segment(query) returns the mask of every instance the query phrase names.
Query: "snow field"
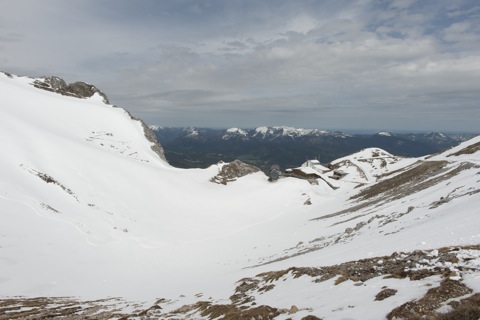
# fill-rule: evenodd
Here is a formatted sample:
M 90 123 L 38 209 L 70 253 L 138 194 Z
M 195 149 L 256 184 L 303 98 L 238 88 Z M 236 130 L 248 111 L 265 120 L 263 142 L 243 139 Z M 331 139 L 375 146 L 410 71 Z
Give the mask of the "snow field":
M 391 156 L 378 149 L 368 149 L 336 162 L 348 160 L 356 166 L 344 168 L 350 175 L 334 183 L 340 187 L 334 191 L 323 182 L 313 186 L 304 180 L 285 178 L 270 184 L 263 173 L 250 174 L 224 186 L 209 181 L 221 169 L 221 164 L 205 169 L 177 169 L 160 159 L 144 136 L 141 123 L 132 120 L 124 110 L 104 104 L 98 96 L 87 99 L 72 98 L 37 89 L 30 85 L 33 79 L 0 75 L 0 147 L 2 154 L 0 163 L 0 296 L 73 296 L 87 299 L 118 297 L 135 301 L 168 298 L 172 309 L 203 299 L 227 303 L 238 280 L 268 271 L 286 269 L 292 266 L 319 267 L 370 257 L 389 255 L 394 252 L 439 248 L 445 246 L 478 244 L 480 240 L 478 208 L 480 204 L 478 167 L 473 166 L 428 188 L 397 199 L 387 199 L 355 209 L 360 203 L 349 197 L 374 184 L 380 175 L 405 168 L 420 160 L 447 160 L 451 171 L 462 161 L 480 165 L 479 153 L 447 157 L 467 146 L 478 143 L 478 138 L 430 159 L 402 159 Z M 334 285 L 334 279 L 314 284 L 307 275 L 294 280 L 291 275 L 277 282 L 274 289 L 255 296 L 257 305 L 266 304 L 280 308 L 298 307 L 300 311 L 293 315 L 282 314 L 278 319 L 299 319 L 308 314 L 316 313 L 327 319 L 379 319 L 398 304 L 420 297 L 440 279 L 431 277 L 412 283 L 407 280 L 373 278 L 358 286 L 349 281 Z M 398 290 L 397 294 L 383 301 L 374 301 L 374 297 L 384 286 Z M 478 292 L 478 273 L 464 274 L 464 282 Z M 472 257 L 470 263 L 478 269 L 478 257 Z

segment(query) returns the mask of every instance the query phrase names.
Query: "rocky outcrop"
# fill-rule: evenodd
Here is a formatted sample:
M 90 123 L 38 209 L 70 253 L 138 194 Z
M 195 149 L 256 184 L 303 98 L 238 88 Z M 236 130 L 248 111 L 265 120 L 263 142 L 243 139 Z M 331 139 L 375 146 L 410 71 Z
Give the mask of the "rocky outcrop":
M 129 111 L 125 110 L 132 120 L 137 121 L 139 121 L 143 128 L 144 132 L 145 138 L 152 143 L 151 148 L 161 159 L 167 162 L 168 162 L 165 156 L 164 150 L 160 143 L 159 143 L 155 134 L 151 128 L 142 120 L 133 116 Z
M 267 305 L 257 305 L 256 297 L 274 289 L 288 279 L 302 278 L 304 282 L 310 277 L 312 282 L 318 285 L 334 278 L 334 286 L 330 282 L 327 286 L 333 292 L 337 286 L 343 286 L 342 294 L 346 287 L 378 287 L 380 291 L 374 296 L 370 296 L 371 303 L 376 304 L 397 295 L 397 290 L 386 286 L 380 287 L 377 282 L 383 279 L 392 285 L 394 279 L 402 279 L 403 290 L 427 285 L 419 283 L 420 280 L 434 277 L 438 278 L 422 296 L 406 302 L 401 297 L 390 305 L 397 306 L 386 315 L 386 319 L 478 319 L 480 315 L 480 294 L 467 286 L 468 282 L 464 282 L 465 276 L 478 275 L 479 267 L 477 263 L 480 247 L 479 245 L 460 247 L 447 247 L 431 250 L 419 250 L 411 252 L 395 252 L 389 256 L 376 257 L 321 267 L 291 267 L 287 269 L 261 273 L 256 276 L 239 280 L 232 296 L 215 302 L 211 297 L 206 301 L 195 301 L 175 309 L 169 308 L 173 301 L 162 298 L 153 303 L 136 304 L 117 298 L 83 301 L 68 297 L 39 297 L 29 298 L 18 296 L 0 298 L 0 320 L 13 319 L 132 319 L 224 319 L 228 320 L 249 319 L 273 319 L 281 315 L 283 320 L 295 313 L 295 319 L 308 320 L 320 320 L 319 316 L 305 313 L 320 313 L 307 307 L 288 306 L 281 308 L 277 302 L 275 307 Z M 448 313 L 442 313 L 440 306 L 449 307 Z M 366 281 L 376 278 L 374 286 Z M 400 301 L 405 302 L 397 307 Z
M 4 74 L 5 75 L 10 78 L 13 78 L 13 75 L 9 73 L 4 71 L 0 71 L 0 73 Z
M 219 173 L 210 180 L 212 182 L 225 185 L 229 182 L 235 181 L 239 178 L 247 175 L 253 173 L 260 171 L 260 169 L 254 166 L 245 163 L 239 160 L 234 160 L 233 162 L 223 165 Z
M 37 88 L 57 93 L 64 95 L 69 96 L 80 98 L 88 98 L 92 96 L 96 93 L 103 97 L 103 101 L 107 104 L 109 104 L 109 100 L 105 93 L 104 93 L 94 86 L 90 84 L 83 82 L 76 82 L 68 84 L 61 78 L 54 76 L 44 77 L 35 80 L 32 84 Z
M 160 143 L 158 141 L 154 132 L 140 119 L 137 120 L 140 121 L 140 122 L 144 130 L 144 134 L 147 140 L 151 142 L 152 143 L 151 148 L 155 153 L 159 155 L 160 158 L 167 162 L 168 162 L 165 156 L 164 150 Z

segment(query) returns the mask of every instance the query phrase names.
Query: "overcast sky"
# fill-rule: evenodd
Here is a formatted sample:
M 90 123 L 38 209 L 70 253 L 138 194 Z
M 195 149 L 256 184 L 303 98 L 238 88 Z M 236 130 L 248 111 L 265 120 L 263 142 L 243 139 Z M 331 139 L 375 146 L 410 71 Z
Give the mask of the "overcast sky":
M 480 131 L 480 0 L 172 0 L 14 0 L 0 0 L 0 70 L 27 76 L 57 75 L 69 82 L 84 81 L 95 85 L 107 94 L 111 102 L 128 110 L 148 123 L 165 126 L 230 127 L 251 128 L 264 125 L 283 125 L 307 128 L 334 129 Z

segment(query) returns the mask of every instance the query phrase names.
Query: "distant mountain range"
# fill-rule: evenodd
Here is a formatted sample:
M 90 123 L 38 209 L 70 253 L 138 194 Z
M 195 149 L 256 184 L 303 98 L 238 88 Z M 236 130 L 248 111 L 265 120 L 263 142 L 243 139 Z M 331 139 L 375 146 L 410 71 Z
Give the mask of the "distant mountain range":
M 163 148 L 168 161 L 174 166 L 182 168 L 204 168 L 220 161 L 228 162 L 238 159 L 261 168 L 264 172 L 269 169 L 271 165 L 276 164 L 283 168 L 297 167 L 307 159 L 317 159 L 325 163 L 369 147 L 379 147 L 395 155 L 401 156 L 416 157 L 439 152 L 454 146 L 475 136 L 477 134 L 450 134 L 437 132 L 421 133 L 405 133 L 401 134 L 383 131 L 375 134 L 348 134 L 343 132 L 314 129 L 304 129 L 281 126 L 269 127 L 260 127 L 253 129 L 230 128 L 226 129 L 217 129 L 186 127 L 184 128 L 151 126 Z

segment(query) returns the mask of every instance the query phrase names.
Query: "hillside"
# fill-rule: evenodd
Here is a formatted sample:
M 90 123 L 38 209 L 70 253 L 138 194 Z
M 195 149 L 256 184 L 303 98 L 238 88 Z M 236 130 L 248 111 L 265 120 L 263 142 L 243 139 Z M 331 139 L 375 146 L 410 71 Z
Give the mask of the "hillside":
M 142 122 L 133 118 L 124 109 L 113 107 L 95 89 L 91 96 L 71 96 L 33 86 L 35 81 L 45 81 L 0 73 L 0 147 L 3 153 L 0 164 L 0 319 L 31 319 L 63 317 L 70 319 L 274 319 L 364 319 L 436 317 L 453 310 L 479 311 L 480 243 L 478 207 L 480 203 L 480 136 L 439 154 L 414 158 L 399 157 L 378 148 L 372 148 L 332 161 L 332 172 L 322 173 L 314 184 L 290 176 L 271 183 L 265 174 L 241 163 L 219 163 L 204 169 L 179 169 L 168 164 Z M 346 173 L 340 180 L 333 177 L 334 169 Z
M 438 132 L 398 134 L 387 132 L 380 132 L 376 134 L 351 134 L 315 129 L 306 129 L 287 127 L 260 127 L 253 129 L 230 128 L 225 130 L 221 129 L 195 128 L 178 128 L 151 126 L 165 150 L 166 157 L 173 166 L 181 168 L 205 168 L 220 161 L 231 161 L 238 159 L 259 167 L 266 172 L 274 163 L 284 169 L 296 166 L 308 159 L 316 158 L 326 163 L 370 147 L 378 147 L 396 155 L 410 157 L 417 157 L 439 152 L 456 145 L 475 136 L 474 134 L 446 134 Z

